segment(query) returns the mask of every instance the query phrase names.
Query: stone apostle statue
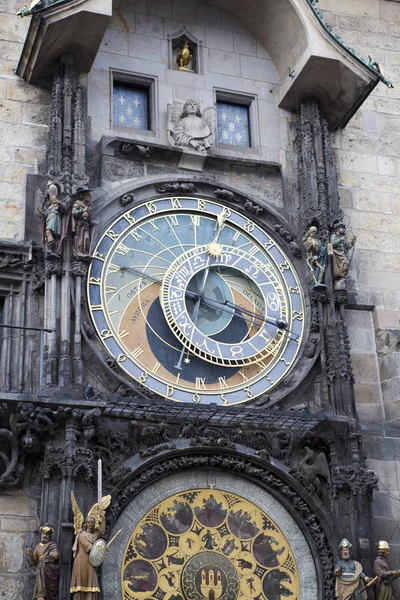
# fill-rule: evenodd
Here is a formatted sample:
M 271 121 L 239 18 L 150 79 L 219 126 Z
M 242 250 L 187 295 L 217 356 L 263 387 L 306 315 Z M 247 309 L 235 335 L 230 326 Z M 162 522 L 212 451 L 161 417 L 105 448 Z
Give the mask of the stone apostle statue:
M 367 577 L 363 572 L 361 564 L 351 558 L 351 551 L 352 545 L 345 537 L 340 543 L 338 548 L 340 557 L 335 568 L 336 581 L 335 592 L 335 597 L 339 600 L 367 600 L 367 595 L 365 591 L 360 591 L 366 584 L 372 581 L 372 578 Z
M 196 100 L 191 99 L 185 102 L 182 109 L 182 104 L 176 102 L 174 105 L 168 105 L 168 115 L 169 119 L 168 128 L 170 135 L 170 142 L 173 146 L 185 148 L 205 153 L 211 148 L 213 141 L 215 129 L 215 108 L 211 107 L 206 109 L 201 113 L 199 105 Z
M 64 218 L 67 212 L 67 206 L 59 199 L 59 187 L 54 183 L 50 183 L 48 187 L 45 202 L 40 210 L 40 214 L 43 222 L 43 241 L 45 242 L 47 252 L 51 254 L 59 254 L 62 241 L 66 236 L 68 219 Z
M 58 596 L 59 578 L 59 565 L 60 555 L 56 543 L 52 541 L 52 536 L 54 532 L 52 527 L 47 525 L 40 528 L 40 541 L 34 550 L 28 547 L 27 552 L 31 564 L 36 565 L 36 575 L 35 586 L 33 596 L 33 600 L 57 600 Z
M 345 224 L 341 222 L 335 223 L 333 232 L 330 238 L 330 253 L 332 257 L 333 277 L 335 290 L 342 290 L 346 288 L 346 280 L 349 269 L 348 251 L 355 245 L 356 239 L 354 235 L 349 243 L 346 240 L 346 228 Z
M 91 198 L 90 190 L 87 188 L 78 188 L 77 195 L 72 208 L 72 224 L 73 246 L 73 253 L 74 257 L 88 257 L 90 253 L 91 236 L 94 223 L 91 218 L 91 208 L 90 204 Z
M 70 591 L 74 600 L 96 600 L 100 591 L 96 570 L 90 561 L 90 552 L 96 541 L 104 536 L 105 526 L 105 511 L 111 503 L 111 496 L 107 496 L 103 497 L 101 502 L 95 504 L 90 510 L 85 520 L 78 506 L 73 492 L 71 492 L 71 498 L 74 517 L 74 528 L 76 536 L 72 550 L 74 560 L 72 572 Z
M 312 287 L 324 286 L 323 281 L 326 267 L 327 251 L 325 246 L 318 237 L 318 231 L 316 226 L 310 226 L 303 238 L 303 241 L 306 252 L 306 260 L 310 273 L 312 283 Z
M 394 600 L 395 598 L 392 583 L 394 579 L 400 576 L 400 570 L 389 571 L 387 560 L 390 552 L 389 544 L 385 541 L 378 541 L 378 554 L 373 565 L 373 571 L 374 577 L 378 577 L 377 585 L 377 600 Z

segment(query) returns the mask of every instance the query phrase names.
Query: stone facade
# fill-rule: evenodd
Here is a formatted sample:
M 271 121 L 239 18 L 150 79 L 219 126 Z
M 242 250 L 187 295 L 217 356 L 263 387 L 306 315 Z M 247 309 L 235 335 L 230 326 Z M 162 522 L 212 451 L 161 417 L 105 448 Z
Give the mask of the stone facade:
M 31 593 L 33 570 L 26 565 L 25 550 L 34 544 L 39 523 L 48 519 L 58 526 L 57 538 L 63 552 L 60 600 L 68 599 L 72 533 L 69 493 L 74 488 L 82 503 L 94 497 L 94 460 L 100 456 L 106 464 L 105 489 L 116 499 L 110 520 L 115 529 L 130 514 L 133 523 L 136 503 L 152 492 L 162 499 L 165 480 L 178 486 L 206 485 L 211 479 L 242 489 L 259 484 L 259 503 L 279 500 L 294 517 L 293 536 L 307 545 L 307 560 L 316 564 L 316 573 L 310 585 L 316 598 L 332 599 L 333 556 L 340 535 L 350 537 L 368 575 L 377 539 L 389 539 L 393 566 L 400 561 L 400 534 L 397 526 L 400 504 L 399 440 L 400 380 L 400 220 L 399 185 L 400 3 L 388 0 L 319 1 L 318 5 L 337 34 L 360 55 L 374 57 L 394 83 L 394 90 L 378 84 L 346 126 L 330 133 L 316 105 L 300 101 L 296 111 L 277 107 L 286 84 L 281 63 L 267 52 L 255 23 L 231 16 L 228 1 L 115 0 L 108 25 L 89 72 L 78 69 L 71 89 L 68 73 L 59 71 L 62 91 L 54 85 L 54 69 L 38 81 L 29 84 L 13 72 L 27 46 L 29 20 L 14 16 L 21 3 L 3 0 L 0 10 L 0 206 L 2 217 L 0 225 L 0 285 L 5 323 L 54 329 L 45 333 L 44 396 L 39 392 L 39 337 L 31 332 L 22 336 L 7 329 L 2 337 L 0 417 L 3 437 L 0 460 L 8 477 L 0 480 L 0 584 L 6 600 L 14 600 Z M 209 198 L 222 188 L 226 204 L 253 216 L 271 230 L 293 260 L 305 285 L 306 274 L 300 248 L 305 226 L 311 223 L 301 190 L 312 189 L 319 202 L 319 224 L 327 233 L 340 215 L 357 240 L 351 259 L 348 294 L 313 297 L 309 293 L 309 334 L 304 354 L 285 384 L 247 410 L 258 414 L 257 435 L 238 424 L 247 411 L 231 415 L 228 425 L 219 428 L 217 416 L 198 412 L 178 418 L 170 412 L 170 402 L 150 395 L 146 389 L 127 380 L 97 342 L 83 296 L 82 309 L 62 299 L 84 294 L 85 264 L 52 261 L 43 254 L 39 213 L 57 142 L 62 140 L 59 157 L 64 172 L 56 174 L 70 200 L 80 180 L 92 187 L 95 238 L 123 207 L 158 194 L 161 185 L 188 184 Z M 194 98 L 203 111 L 228 94 L 231 99 L 251 102 L 251 148 L 217 145 L 202 161 L 168 145 L 168 105 Z M 148 132 L 114 125 L 112 115 L 113 80 L 150 86 L 152 123 Z M 171 68 L 171 37 L 183 31 L 197 41 L 201 68 L 197 74 Z M 310 129 L 315 162 L 325 173 L 312 175 L 302 142 L 308 139 Z M 308 447 L 329 469 L 312 475 L 305 459 Z M 79 144 L 71 148 L 68 101 L 74 127 L 81 132 Z M 162 407 L 163 420 L 146 412 L 150 404 Z M 110 566 L 123 546 L 121 539 L 110 557 Z M 111 585 L 110 568 L 104 570 L 104 586 Z M 293 422 L 289 427 L 281 424 L 280 413 Z M 281 20 L 289 23 L 288 1 Z M 379 492 L 376 483 L 372 470 L 379 474 Z M 96 386 L 92 400 L 88 384 Z
M 323 0 L 319 4 L 325 12 L 326 19 L 343 38 L 361 54 L 369 54 L 382 64 L 393 80 L 395 88 L 390 91 L 379 85 L 345 129 L 336 133 L 334 143 L 337 160 L 341 202 L 352 228 L 357 236 L 357 244 L 352 266 L 353 287 L 358 311 L 350 310 L 348 319 L 354 371 L 357 409 L 363 427 L 366 453 L 369 458 L 368 464 L 380 474 L 380 490 L 373 505 L 376 532 L 381 532 L 381 537 L 392 538 L 397 557 L 399 540 L 396 527 L 399 512 L 397 462 L 399 392 L 400 356 L 398 343 L 400 307 L 399 289 L 400 285 L 399 204 L 399 148 L 397 140 L 399 69 L 400 52 L 399 43 L 400 7 L 397 3 L 388 1 L 357 3 L 334 2 Z

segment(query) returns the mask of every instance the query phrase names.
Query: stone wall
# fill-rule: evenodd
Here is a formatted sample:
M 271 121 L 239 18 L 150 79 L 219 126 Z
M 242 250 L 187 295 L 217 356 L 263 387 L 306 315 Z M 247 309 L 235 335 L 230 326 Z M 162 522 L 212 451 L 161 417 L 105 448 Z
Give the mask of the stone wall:
M 379 340 L 399 329 L 400 291 L 400 203 L 399 199 L 400 155 L 399 135 L 400 93 L 400 4 L 386 0 L 370 0 L 363 2 L 351 2 L 320 0 L 320 8 L 324 10 L 326 19 L 343 38 L 346 44 L 353 46 L 359 54 L 372 57 L 380 63 L 386 75 L 394 82 L 394 90 L 379 84 L 346 128 L 335 135 L 335 144 L 342 205 L 345 210 L 346 218 L 357 238 L 356 252 L 352 264 L 352 290 L 357 292 L 357 303 L 374 309 L 371 315 L 355 316 L 352 326 L 358 408 L 360 416 L 365 424 L 397 424 L 400 418 L 400 402 L 399 355 L 395 345 L 387 349 L 384 356 L 377 356 L 371 336 L 374 332 Z M 360 335 L 355 323 L 361 321 L 365 336 Z M 371 384 L 381 378 L 381 390 Z M 375 353 L 375 360 L 371 360 L 371 353 Z
M 33 532 L 37 531 L 39 525 L 37 515 L 37 503 L 22 492 L 14 494 L 10 493 L 0 495 L 0 595 L 3 600 L 20 600 L 28 584 L 28 580 L 34 578 L 34 569 L 27 569 L 26 549 L 29 545 L 33 548 L 38 542 L 38 538 Z
M 348 317 L 354 367 L 357 408 L 364 431 L 365 448 L 370 468 L 376 470 L 380 477 L 380 492 L 375 495 L 373 514 L 376 539 L 388 539 L 392 547 L 391 565 L 396 569 L 400 560 L 400 533 L 398 525 L 400 515 L 399 426 L 400 414 L 400 328 L 399 321 L 400 299 L 400 199 L 399 195 L 400 165 L 400 4 L 387 0 L 369 0 L 348 2 L 341 0 L 320 0 L 319 5 L 336 32 L 362 56 L 369 55 L 379 62 L 395 87 L 391 90 L 380 83 L 346 128 L 335 135 L 335 144 L 342 205 L 345 210 L 346 218 L 357 238 L 356 252 L 352 264 L 352 290 L 356 292 L 356 303 L 370 310 L 348 311 Z
M 88 110 L 92 125 L 92 140 L 99 141 L 102 136 L 118 136 L 156 143 L 167 144 L 167 104 L 176 100 L 184 102 L 192 97 L 199 102 L 202 110 L 215 104 L 215 90 L 249 94 L 255 96 L 254 127 L 253 147 L 215 149 L 214 154 L 280 163 L 281 129 L 287 131 L 286 122 L 289 114 L 277 109 L 274 94 L 270 91 L 278 81 L 276 70 L 269 56 L 264 49 L 235 18 L 195 0 L 167 0 L 147 2 L 143 1 L 115 0 L 113 16 L 88 79 Z M 113 126 L 111 118 L 112 71 L 151 76 L 155 82 L 155 107 L 156 125 L 155 132 L 137 135 L 134 129 Z M 203 72 L 197 74 L 170 68 L 169 63 L 168 37 L 184 28 L 202 42 Z
M 42 88 L 28 85 L 12 72 L 17 65 L 29 25 L 29 18 L 22 19 L 15 14 L 25 4 L 17 0 L 2 0 L 0 7 L 0 137 L 1 141 L 0 152 L 0 239 L 23 240 L 25 223 L 25 182 L 27 173 L 41 172 L 45 154 L 45 147 L 49 114 L 50 93 Z

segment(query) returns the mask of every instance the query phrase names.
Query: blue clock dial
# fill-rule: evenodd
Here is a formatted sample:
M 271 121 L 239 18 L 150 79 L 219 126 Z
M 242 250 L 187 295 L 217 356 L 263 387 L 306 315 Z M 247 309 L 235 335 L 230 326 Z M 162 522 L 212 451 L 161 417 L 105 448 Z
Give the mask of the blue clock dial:
M 139 205 L 119 216 L 102 235 L 94 251 L 88 278 L 88 298 L 91 315 L 100 340 L 126 373 L 142 385 L 171 400 L 233 405 L 253 399 L 276 386 L 291 368 L 298 355 L 304 328 L 304 304 L 302 291 L 293 266 L 271 236 L 254 222 L 238 212 L 213 201 L 201 198 L 163 197 Z

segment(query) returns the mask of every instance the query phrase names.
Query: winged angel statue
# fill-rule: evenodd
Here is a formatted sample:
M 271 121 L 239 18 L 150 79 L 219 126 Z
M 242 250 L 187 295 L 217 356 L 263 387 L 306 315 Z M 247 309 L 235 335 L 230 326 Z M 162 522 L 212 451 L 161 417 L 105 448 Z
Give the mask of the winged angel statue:
M 72 550 L 74 559 L 71 581 L 70 593 L 73 595 L 73 600 L 96 600 L 100 590 L 96 570 L 89 560 L 90 551 L 98 539 L 103 538 L 105 529 L 105 511 L 109 506 L 111 502 L 111 495 L 104 496 L 100 502 L 93 505 L 85 519 L 76 501 L 73 490 L 71 496 L 72 506 L 74 517 L 74 530 L 76 537 Z
M 172 146 L 185 148 L 204 153 L 209 152 L 215 140 L 216 118 L 216 114 L 215 107 L 208 107 L 201 113 L 199 105 L 197 101 L 191 99 L 183 103 L 175 101 L 172 105 L 168 103 L 168 134 L 169 142 Z

